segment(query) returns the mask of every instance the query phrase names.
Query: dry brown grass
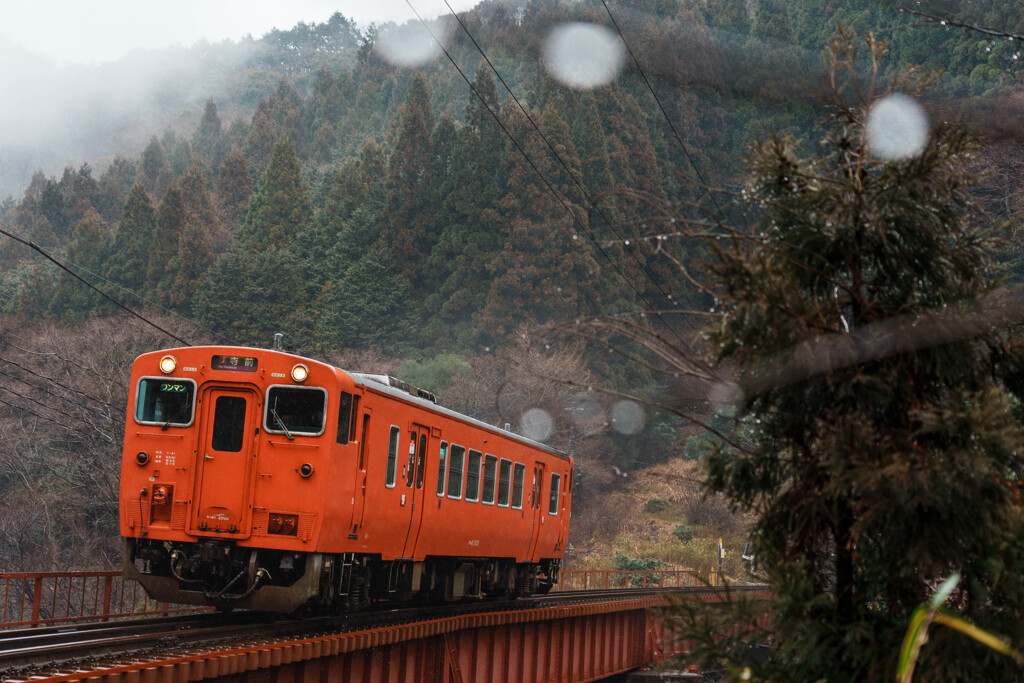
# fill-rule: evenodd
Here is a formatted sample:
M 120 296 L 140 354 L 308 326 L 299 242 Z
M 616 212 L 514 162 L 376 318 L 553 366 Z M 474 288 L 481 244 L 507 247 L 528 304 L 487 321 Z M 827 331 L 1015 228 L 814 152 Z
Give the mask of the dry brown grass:
M 718 539 L 722 538 L 727 552 L 724 570 L 728 576 L 742 578 L 746 576 L 746 568 L 740 560 L 750 520 L 731 512 L 722 498 L 705 495 L 702 490 L 700 464 L 679 458 L 644 470 L 637 470 L 625 478 L 604 473 L 610 467 L 591 462 L 584 464 L 586 491 L 574 508 L 570 539 L 571 550 L 566 561 L 568 569 L 611 569 L 614 554 L 621 553 L 633 558 L 652 558 L 663 562 L 666 569 L 692 569 L 708 571 L 717 566 Z M 681 525 L 687 525 L 693 532 L 693 540 L 683 542 L 672 532 Z M 668 504 L 656 504 L 648 508 L 648 501 L 660 499 Z

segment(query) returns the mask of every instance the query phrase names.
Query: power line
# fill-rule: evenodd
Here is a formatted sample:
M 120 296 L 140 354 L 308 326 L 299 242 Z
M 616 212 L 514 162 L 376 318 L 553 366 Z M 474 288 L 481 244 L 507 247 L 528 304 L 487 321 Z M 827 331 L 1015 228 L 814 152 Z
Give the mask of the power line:
M 661 101 L 650 82 L 646 74 L 620 28 L 615 18 L 607 4 L 606 0 L 601 1 L 611 21 L 647 88 L 654 98 L 663 117 L 668 124 L 672 133 L 687 159 L 693 168 L 701 185 L 709 195 L 717 210 L 721 212 L 722 210 L 714 194 L 710 191 L 710 187 L 698 168 Z
M 63 270 L 82 283 L 99 294 L 104 298 L 135 317 L 158 330 L 167 336 L 187 346 L 191 346 L 191 344 L 156 324 L 130 308 L 111 297 L 62 264 L 47 252 L 37 245 L 6 229 L 0 227 L 0 233 L 36 251 Z M 6 222 L 0 222 L 4 226 L 11 228 Z
M 111 281 L 96 273 L 65 258 L 61 257 L 61 260 L 79 270 L 103 282 L 116 288 L 129 295 L 134 297 L 146 305 L 156 308 L 165 313 L 176 317 L 195 327 L 223 340 L 232 345 L 239 345 L 234 340 L 220 333 L 214 331 L 194 321 L 189 319 L 174 311 L 166 308 L 115 282 Z
M 497 77 L 501 83 L 559 163 L 563 169 L 585 198 L 595 209 L 618 240 L 628 247 L 630 242 L 622 238 L 596 202 L 564 160 L 496 68 L 462 19 L 452 8 L 449 2 L 445 0 L 446 6 L 469 38 L 491 70 Z M 626 248 L 626 252 L 631 256 L 644 273 L 646 277 L 660 292 L 664 297 L 674 305 L 678 305 L 673 298 L 655 278 L 645 263 L 639 258 L 634 250 Z M 650 309 L 654 308 L 643 295 L 634 288 L 643 303 Z M 671 326 L 666 325 L 670 330 Z
M 7 330 L 0 329 L 0 340 L 9 346 L 23 353 L 39 356 L 51 356 L 82 370 L 90 373 L 101 379 L 116 382 L 118 381 L 94 370 L 62 356 L 55 352 L 40 352 L 28 350 L 20 347 L 4 337 L 3 334 L 9 334 L 18 337 Z M 14 364 L 11 360 L 6 362 Z
M 115 407 L 105 400 L 65 385 L 57 381 L 33 371 L 17 363 L 0 356 L 0 362 L 4 362 L 14 366 L 36 377 L 80 396 L 83 398 L 94 401 L 103 405 L 112 410 L 116 410 Z M 45 386 L 41 387 L 33 384 L 20 377 L 0 371 L 0 375 L 8 377 L 69 403 L 75 403 L 72 400 L 49 391 Z
M 634 286 L 607 252 L 570 208 L 563 197 L 556 191 L 550 182 L 537 166 L 529 155 L 512 134 L 456 62 L 449 52 L 412 5 L 411 0 L 406 0 L 410 8 L 457 71 L 515 147 L 520 154 L 537 175 L 550 193 L 563 208 L 580 230 L 594 245 L 597 250 L 611 266 L 623 281 L 637 296 L 641 300 L 651 308 L 643 294 Z

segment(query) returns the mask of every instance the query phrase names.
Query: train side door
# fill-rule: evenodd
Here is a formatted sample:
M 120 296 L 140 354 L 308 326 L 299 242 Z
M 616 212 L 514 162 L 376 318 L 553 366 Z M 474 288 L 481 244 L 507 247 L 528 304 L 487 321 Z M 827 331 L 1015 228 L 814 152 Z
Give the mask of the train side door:
M 203 393 L 202 430 L 198 443 L 196 477 L 191 518 L 191 531 L 198 532 L 248 535 L 250 521 L 249 506 L 255 430 L 258 420 L 259 398 L 255 391 L 248 390 L 211 388 Z
M 422 519 L 424 504 L 424 485 L 426 462 L 426 455 L 430 440 L 430 428 L 422 425 L 412 424 L 408 431 L 407 447 L 408 459 L 405 471 L 405 479 L 403 483 L 406 488 L 406 494 L 403 499 L 408 512 L 409 526 L 402 557 L 412 557 L 414 552 Z
M 530 499 L 531 514 L 533 521 L 533 526 L 531 538 L 530 553 L 530 559 L 537 558 L 538 546 L 544 520 L 543 498 L 542 493 L 545 469 L 544 462 L 535 462 L 533 469 L 533 482 Z
M 353 513 L 352 524 L 350 528 L 350 535 L 356 535 L 363 522 L 366 501 L 368 445 L 371 409 L 367 407 L 360 417 L 360 423 L 357 428 L 359 436 L 358 449 L 358 460 L 356 470 L 356 487 L 353 505 Z

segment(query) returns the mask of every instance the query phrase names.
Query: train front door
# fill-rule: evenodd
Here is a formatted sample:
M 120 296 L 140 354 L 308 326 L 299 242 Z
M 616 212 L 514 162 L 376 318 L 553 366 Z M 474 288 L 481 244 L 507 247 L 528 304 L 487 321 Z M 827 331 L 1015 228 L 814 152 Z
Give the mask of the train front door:
M 196 477 L 193 496 L 190 531 L 204 533 L 249 534 L 251 517 L 248 504 L 251 484 L 251 470 L 254 456 L 253 440 L 258 417 L 259 399 L 256 392 L 248 390 L 210 388 L 202 396 L 202 431 L 198 443 Z
M 430 440 L 430 428 L 422 425 L 412 424 L 407 433 L 408 437 L 408 462 L 404 484 L 407 490 L 404 498 L 408 512 L 409 526 L 402 557 L 412 557 L 416 544 L 422 519 L 424 504 L 424 482 L 426 463 L 426 455 Z

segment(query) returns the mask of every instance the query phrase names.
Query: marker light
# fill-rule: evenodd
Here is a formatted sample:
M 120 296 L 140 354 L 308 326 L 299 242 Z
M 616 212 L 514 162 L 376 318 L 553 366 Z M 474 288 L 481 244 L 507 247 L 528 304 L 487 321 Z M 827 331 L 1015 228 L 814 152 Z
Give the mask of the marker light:
M 296 364 L 291 370 L 291 378 L 296 382 L 302 383 L 308 378 L 309 370 L 304 364 Z
M 177 363 L 176 359 L 172 356 L 168 355 L 160 359 L 159 366 L 160 370 L 165 374 L 170 374 L 175 371 Z

